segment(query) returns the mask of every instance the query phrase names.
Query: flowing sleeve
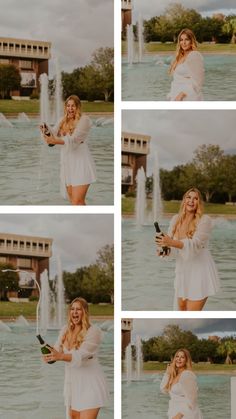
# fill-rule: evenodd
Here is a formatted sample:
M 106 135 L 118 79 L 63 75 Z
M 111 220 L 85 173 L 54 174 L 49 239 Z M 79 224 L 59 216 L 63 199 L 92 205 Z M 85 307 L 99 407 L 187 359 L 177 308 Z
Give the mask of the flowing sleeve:
M 186 64 L 187 64 L 190 75 L 190 77 L 192 81 L 193 88 L 198 94 L 201 92 L 203 83 L 204 81 L 204 64 L 202 55 L 197 51 L 192 51 L 188 56 L 186 59 Z
M 193 410 L 196 408 L 197 404 L 197 397 L 198 389 L 197 384 L 196 377 L 194 373 L 190 371 L 184 371 L 181 375 L 179 382 L 181 386 L 183 392 L 186 399 L 186 406 L 182 407 L 181 409 L 181 413 L 185 415 L 183 416 L 187 418 L 192 418 Z
M 179 253 L 185 260 L 190 258 L 194 256 L 198 253 L 204 248 L 207 247 L 208 242 L 212 229 L 212 222 L 210 217 L 206 215 L 204 215 L 200 220 L 197 226 L 197 228 L 192 238 L 187 238 L 179 240 L 183 242 L 183 248 L 178 250 Z
M 102 339 L 102 331 L 98 328 L 94 326 L 91 326 L 88 330 L 84 340 L 79 348 L 71 351 L 72 356 L 71 365 L 79 367 L 82 364 L 83 360 L 87 360 L 94 357 L 98 351 L 98 349 Z
M 167 385 L 169 377 L 169 373 L 168 375 L 166 371 L 165 373 L 160 384 L 160 391 L 165 394 L 169 392 L 168 391 L 165 387 Z
M 83 143 L 87 140 L 90 129 L 92 125 L 91 119 L 87 116 L 86 115 L 82 115 L 72 135 L 68 135 L 60 137 L 65 141 L 64 147 L 69 148 L 67 147 L 77 148 L 77 146 Z

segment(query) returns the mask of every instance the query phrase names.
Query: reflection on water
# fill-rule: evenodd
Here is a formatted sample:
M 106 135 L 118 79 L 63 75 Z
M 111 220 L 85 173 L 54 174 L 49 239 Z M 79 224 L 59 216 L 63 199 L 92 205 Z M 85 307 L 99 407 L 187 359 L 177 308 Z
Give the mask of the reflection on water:
M 171 77 L 168 73 L 169 63 L 171 56 L 159 55 L 152 55 L 144 58 L 143 63 L 136 63 L 131 66 L 124 63 L 122 67 L 122 96 L 123 100 L 165 100 L 170 89 Z M 236 100 L 236 54 L 232 55 L 204 55 L 205 75 L 204 89 L 203 90 L 204 100 Z
M 66 205 L 70 203 L 66 201 L 60 196 L 59 187 L 59 179 L 60 147 L 49 147 L 44 144 L 39 135 L 38 121 L 23 122 L 17 120 L 11 120 L 13 127 L 0 126 L 0 154 L 1 158 L 0 167 L 0 205 L 32 205 Z M 95 161 L 97 172 L 97 182 L 90 186 L 87 197 L 87 204 L 92 205 L 113 205 L 113 135 L 113 123 L 110 123 L 111 119 L 107 117 L 107 124 L 97 126 L 94 124 L 90 131 L 89 144 L 90 149 Z
M 169 399 L 168 396 L 160 393 L 160 385 L 162 374 L 145 374 L 142 381 L 132 382 L 129 386 L 123 381 L 122 392 L 122 397 L 123 401 L 122 406 L 122 418 L 127 419 L 141 419 L 145 418 L 152 419 L 162 419 L 167 418 L 168 404 Z M 230 375 L 198 375 L 197 378 L 199 390 L 199 405 L 204 419 L 230 419 Z
M 174 286 L 173 287 L 175 263 L 174 258 L 162 259 L 156 256 L 156 246 L 154 240 L 155 233 L 153 225 L 147 225 L 139 228 L 135 224 L 135 220 L 123 220 L 122 237 L 123 237 L 122 252 L 122 310 L 173 310 Z M 235 259 L 236 249 L 236 221 L 216 220 L 216 224 L 212 232 L 210 243 L 210 248 L 213 258 L 216 263 L 219 273 L 221 281 L 221 291 L 215 296 L 208 299 L 205 310 L 235 310 L 236 304 L 236 287 L 235 283 L 236 273 L 236 263 Z M 164 219 L 161 225 L 162 230 L 167 231 L 168 227 L 168 221 Z
M 12 332 L 5 332 L 1 330 L 0 351 L 0 419 L 65 419 L 65 412 L 63 396 L 64 368 L 63 363 L 58 363 L 54 365 L 49 365 L 45 364 L 41 361 L 40 348 L 35 336 L 35 329 L 16 326 L 13 329 L 11 324 Z M 99 356 L 100 361 L 109 383 L 109 388 L 112 396 L 113 390 L 113 332 L 109 327 L 109 331 L 105 333 Z M 99 417 L 105 419 L 113 419 L 113 404 L 111 400 L 110 406 L 101 410 Z M 53 345 L 57 337 L 57 332 L 53 331 L 47 333 L 46 340 Z

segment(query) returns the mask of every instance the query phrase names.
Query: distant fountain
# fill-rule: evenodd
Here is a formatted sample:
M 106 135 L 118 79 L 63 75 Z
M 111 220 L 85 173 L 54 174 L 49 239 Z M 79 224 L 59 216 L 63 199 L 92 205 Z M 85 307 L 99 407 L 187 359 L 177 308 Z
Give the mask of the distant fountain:
M 143 167 L 139 168 L 141 169 L 138 169 L 136 180 L 137 184 L 136 205 L 136 221 L 138 225 L 143 225 L 145 221 L 146 201 L 146 188 L 145 184 L 146 182 L 146 178 L 145 173 Z
M 62 327 L 65 323 L 65 302 L 64 291 L 63 276 L 61 264 L 61 260 L 58 254 L 57 259 L 57 269 L 58 275 L 57 275 L 56 296 L 56 324 L 58 328 L 62 328 Z
M 154 157 L 154 161 L 153 180 L 153 191 L 152 196 L 153 216 L 153 221 L 155 221 L 159 220 L 163 213 L 163 208 L 161 196 L 160 178 L 159 173 L 160 173 L 160 169 L 158 157 L 158 153 L 156 152 L 155 151 Z
M 42 73 L 39 78 L 41 86 L 40 97 L 40 122 L 42 123 L 44 122 L 48 124 L 50 123 L 50 113 L 49 98 L 48 81 L 48 77 L 46 73 Z
M 11 332 L 11 328 L 7 325 L 1 320 L 0 321 L 0 331 L 2 331 Z
M 137 335 L 136 338 L 136 380 L 140 380 L 141 373 L 142 369 L 143 362 L 142 345 L 141 339 L 139 335 Z
M 18 121 L 25 122 L 30 122 L 30 119 L 25 112 L 22 112 L 18 114 Z
M 134 40 L 133 29 L 133 25 L 131 24 L 132 25 L 127 25 L 127 40 L 128 58 L 128 64 L 131 65 L 133 64 L 134 58 L 134 52 L 133 48 Z
M 62 118 L 63 114 L 63 110 L 62 91 L 61 70 L 60 67 L 59 59 L 57 57 L 56 62 L 56 71 L 55 90 L 55 110 L 56 122 L 60 120 Z
M 29 323 L 26 318 L 22 315 L 18 316 L 15 322 L 15 324 L 19 326 L 28 327 L 29 325 Z
M 13 127 L 12 123 L 5 117 L 3 113 L 0 113 L 0 126 L 7 127 Z
M 138 62 L 140 63 L 142 62 L 144 46 L 143 29 L 143 20 L 141 14 L 139 14 L 138 25 Z
M 51 315 L 50 310 L 51 305 L 50 304 L 50 289 L 48 279 L 48 271 L 45 269 L 40 276 L 41 292 L 39 311 L 40 315 L 39 316 L 39 329 L 43 335 L 44 334 L 45 334 L 48 328 L 49 328 Z
M 127 346 L 125 352 L 125 360 L 126 374 L 126 378 L 127 384 L 131 384 L 130 383 L 132 379 L 132 350 L 131 343 L 128 345 Z

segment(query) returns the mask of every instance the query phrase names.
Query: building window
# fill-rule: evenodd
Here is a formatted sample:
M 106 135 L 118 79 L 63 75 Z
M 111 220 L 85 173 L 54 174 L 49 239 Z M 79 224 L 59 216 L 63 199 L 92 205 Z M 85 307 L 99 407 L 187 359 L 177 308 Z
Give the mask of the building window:
M 20 241 L 20 249 L 24 249 L 24 241 Z
M 33 242 L 33 250 L 37 250 L 37 243 Z
M 137 140 L 137 147 L 139 147 L 140 149 L 141 145 L 141 141 L 139 140 Z
M 0 64 L 9 64 L 10 63 L 9 59 L 5 59 L 3 58 L 1 59 L 0 60 Z
M 1 256 L 0 257 L 0 263 L 6 263 L 7 261 L 7 257 Z
M 45 251 L 48 251 L 49 250 L 49 246 L 46 242 L 45 247 Z
M 123 155 L 122 153 L 122 164 L 128 164 L 129 162 L 129 156 L 127 155 Z
M 38 246 L 40 251 L 43 251 L 43 243 L 39 243 L 39 245 Z
M 5 240 L 4 239 L 0 239 L 0 247 L 4 247 L 5 245 Z
M 29 249 L 31 248 L 31 243 L 27 241 L 26 244 L 26 248 Z
M 7 240 L 7 247 L 11 247 L 12 241 L 11 240 Z
M 14 240 L 13 241 L 13 248 L 18 248 L 18 241 Z
M 31 268 L 31 259 L 25 258 L 17 258 L 17 266 L 20 268 Z
M 19 60 L 20 69 L 21 68 L 28 69 L 32 69 L 32 61 L 28 60 Z

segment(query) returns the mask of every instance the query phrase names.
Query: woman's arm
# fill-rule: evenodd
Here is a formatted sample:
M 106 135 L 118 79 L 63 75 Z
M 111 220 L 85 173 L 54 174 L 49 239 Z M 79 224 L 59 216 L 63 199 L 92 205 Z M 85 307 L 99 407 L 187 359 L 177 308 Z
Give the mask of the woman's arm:
M 61 137 L 61 138 L 64 142 L 65 146 L 73 146 L 77 147 L 79 144 L 83 143 L 87 140 L 90 129 L 92 125 L 91 121 L 89 117 L 85 115 L 82 115 L 72 135 L 67 134 L 67 135 Z
M 186 61 L 186 63 L 188 67 L 189 73 L 189 75 L 192 80 L 193 87 L 195 91 L 199 93 L 201 91 L 204 80 L 204 64 L 202 55 L 197 51 L 193 51 L 187 56 Z

